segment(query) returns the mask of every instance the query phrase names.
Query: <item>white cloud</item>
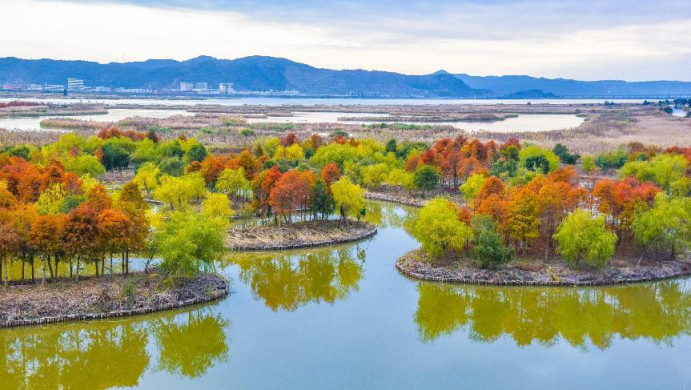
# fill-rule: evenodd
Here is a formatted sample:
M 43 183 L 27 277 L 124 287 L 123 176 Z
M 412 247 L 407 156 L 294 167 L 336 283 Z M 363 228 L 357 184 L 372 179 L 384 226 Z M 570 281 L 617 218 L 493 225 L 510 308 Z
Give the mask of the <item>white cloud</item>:
M 307 23 L 276 18 L 268 20 L 260 16 L 229 11 L 156 8 L 118 4 L 90 4 L 49 1 L 21 0 L 0 4 L 0 14 L 8 16 L 0 26 L 0 55 L 33 58 L 83 59 L 103 62 L 155 58 L 185 59 L 204 54 L 222 58 L 233 58 L 255 54 L 281 56 L 320 67 L 377 69 L 420 74 L 443 68 L 449 71 L 473 74 L 530 74 L 551 77 L 648 79 L 690 79 L 682 64 L 691 60 L 691 48 L 687 42 L 691 19 L 645 24 L 619 24 L 609 27 L 588 28 L 573 26 L 562 31 L 540 26 L 512 34 L 506 32 L 508 26 L 501 23 L 511 9 L 504 10 L 496 23 L 490 23 L 485 9 L 476 22 L 472 22 L 473 8 L 463 15 L 448 15 L 437 20 L 423 19 L 416 22 L 396 17 L 311 21 Z

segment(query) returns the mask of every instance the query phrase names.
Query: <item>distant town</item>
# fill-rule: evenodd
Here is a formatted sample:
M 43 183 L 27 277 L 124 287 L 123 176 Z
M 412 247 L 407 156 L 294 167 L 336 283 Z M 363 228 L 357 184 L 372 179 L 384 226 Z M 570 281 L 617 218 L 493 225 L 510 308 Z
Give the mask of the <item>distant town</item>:
M 87 85 L 83 79 L 77 78 L 67 78 L 65 84 L 50 84 L 8 83 L 0 85 L 0 91 L 7 92 L 61 93 L 65 95 L 76 94 L 89 94 L 152 95 L 191 96 L 245 96 L 249 95 L 260 96 L 301 96 L 300 92 L 295 90 L 271 91 L 238 91 L 233 88 L 233 83 L 219 83 L 217 88 L 211 87 L 207 81 L 181 81 L 177 83 L 178 88 L 164 89 L 130 88 Z

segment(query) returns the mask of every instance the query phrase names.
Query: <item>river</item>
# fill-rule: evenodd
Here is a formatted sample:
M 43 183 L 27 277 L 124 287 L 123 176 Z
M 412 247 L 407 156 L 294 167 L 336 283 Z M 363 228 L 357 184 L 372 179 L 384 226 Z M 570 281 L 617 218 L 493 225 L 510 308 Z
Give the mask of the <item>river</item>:
M 688 361 L 691 354 L 691 278 L 615 287 L 571 288 L 481 287 L 418 282 L 402 276 L 393 266 L 397 257 L 418 246 L 402 226 L 415 209 L 379 202 L 368 202 L 368 219 L 380 227 L 377 235 L 365 241 L 341 246 L 287 252 L 231 253 L 216 268 L 230 280 L 233 293 L 221 302 L 139 317 L 0 330 L 0 387 L 9 389 L 23 387 L 103 388 L 132 386 L 152 389 L 217 388 L 532 388 L 680 388 L 691 383 Z

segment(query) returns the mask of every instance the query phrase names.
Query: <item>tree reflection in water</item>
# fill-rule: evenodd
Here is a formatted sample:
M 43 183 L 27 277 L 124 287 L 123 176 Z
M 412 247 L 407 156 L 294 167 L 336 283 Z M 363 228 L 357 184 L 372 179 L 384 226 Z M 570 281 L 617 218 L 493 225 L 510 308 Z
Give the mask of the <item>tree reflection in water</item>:
M 227 322 L 203 307 L 174 313 L 126 319 L 94 321 L 0 330 L 0 388 L 6 389 L 25 388 L 87 388 L 100 389 L 135 386 L 144 372 L 150 367 L 151 357 L 148 351 L 149 335 L 153 335 L 159 348 L 158 367 L 169 372 L 190 377 L 200 376 L 217 362 L 227 359 L 228 351 L 225 333 Z
M 357 245 L 349 245 L 336 248 L 325 248 L 313 249 L 307 252 L 245 253 L 232 256 L 234 262 L 241 266 L 240 278 L 250 285 L 255 296 L 263 300 L 268 307 L 275 311 L 279 310 L 292 311 L 310 302 L 324 302 L 332 303 L 347 296 L 351 290 L 357 290 L 359 282 L 363 274 L 364 250 Z
M 482 342 L 491 342 L 505 335 L 510 337 L 521 347 L 536 342 L 545 345 L 552 345 L 562 338 L 572 346 L 587 348 L 589 344 L 603 350 L 608 348 L 615 337 L 634 340 L 641 338 L 671 345 L 675 337 L 691 334 L 691 280 L 678 280 L 646 284 L 593 288 L 508 288 L 504 287 L 443 285 L 423 282 L 418 283 L 419 300 L 414 319 L 418 326 L 419 336 L 423 341 L 430 341 L 463 329 L 467 330 L 471 339 Z

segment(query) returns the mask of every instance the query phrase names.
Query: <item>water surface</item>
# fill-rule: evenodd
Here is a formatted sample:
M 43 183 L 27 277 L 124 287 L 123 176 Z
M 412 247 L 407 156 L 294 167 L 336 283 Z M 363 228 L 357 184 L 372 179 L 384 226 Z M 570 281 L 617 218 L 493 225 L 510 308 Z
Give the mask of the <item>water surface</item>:
M 691 353 L 691 279 L 683 279 L 625 286 L 590 288 L 542 288 L 461 286 L 413 281 L 399 274 L 394 267 L 395 258 L 418 246 L 402 227 L 414 209 L 370 201 L 368 219 L 379 225 L 379 233 L 369 240 L 348 245 L 287 252 L 235 253 L 217 265 L 220 272 L 232 280 L 232 295 L 216 303 L 141 317 L 0 330 L 0 388 L 30 387 L 101 388 L 133 386 L 152 389 L 219 388 L 281 389 L 286 388 L 567 388 L 682 388 L 691 382 L 688 364 Z

